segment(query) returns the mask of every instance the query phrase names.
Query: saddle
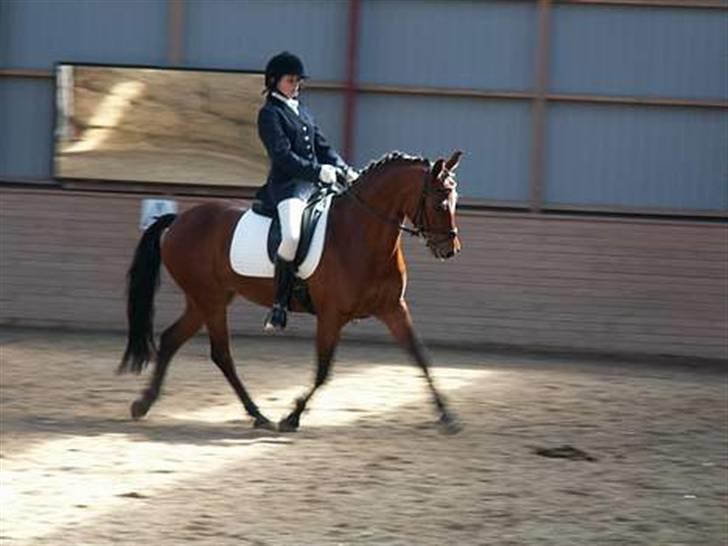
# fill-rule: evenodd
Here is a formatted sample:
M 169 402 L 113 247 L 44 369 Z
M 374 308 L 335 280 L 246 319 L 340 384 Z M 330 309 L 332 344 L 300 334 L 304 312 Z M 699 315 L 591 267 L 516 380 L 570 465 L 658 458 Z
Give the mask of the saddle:
M 273 267 L 281 240 L 281 225 L 275 210 L 266 207 L 259 201 L 254 201 L 250 211 L 243 216 L 236 229 L 231 246 L 231 262 L 234 271 L 242 275 L 273 277 Z M 308 199 L 301 221 L 301 236 L 293 263 L 294 268 L 297 273 L 293 281 L 293 299 L 298 300 L 305 310 L 315 316 L 316 312 L 305 280 L 314 272 L 322 253 L 326 227 L 326 220 L 333 196 L 340 192 L 332 188 L 326 187 L 318 190 Z
M 308 200 L 302 217 L 301 236 L 295 257 L 293 261 L 294 268 L 297 270 L 308 254 L 316 228 L 326 208 L 326 198 L 334 192 L 327 188 L 320 188 Z M 252 204 L 252 212 L 271 218 L 271 225 L 268 233 L 267 244 L 268 258 L 275 264 L 277 252 L 282 239 L 279 218 L 272 209 L 263 207 L 261 202 L 257 201 Z

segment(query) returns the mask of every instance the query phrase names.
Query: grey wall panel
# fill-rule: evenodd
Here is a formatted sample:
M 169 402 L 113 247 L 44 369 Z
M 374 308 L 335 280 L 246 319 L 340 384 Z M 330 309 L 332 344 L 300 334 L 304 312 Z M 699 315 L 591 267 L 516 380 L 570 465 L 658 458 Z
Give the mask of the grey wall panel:
M 0 59 L 6 67 L 47 69 L 59 60 L 85 62 L 137 64 L 163 64 L 166 59 L 167 35 L 167 0 L 130 1 L 122 0 L 34 0 L 30 1 L 10 0 L 3 3 L 0 33 L 6 34 L 3 41 L 6 48 L 5 54 Z
M 486 2 L 444 1 L 370 0 L 363 3 L 360 49 L 360 80 L 364 83 L 401 85 L 524 90 L 531 86 L 537 22 L 535 2 Z
M 53 84 L 51 80 L 20 80 L 0 78 L 0 176 L 5 177 L 36 178 L 48 178 L 51 174 L 53 107 Z
M 270 57 L 283 49 L 287 49 L 301 56 L 307 71 L 312 78 L 327 80 L 340 80 L 344 78 L 345 68 L 348 2 L 317 0 L 300 1 L 294 0 L 249 0 L 243 1 L 221 0 L 189 0 L 186 6 L 186 61 L 191 65 L 262 70 Z
M 530 120 L 530 107 L 527 103 L 512 101 L 485 101 L 474 99 L 444 99 L 427 97 L 365 96 L 360 97 L 357 115 L 356 150 L 356 164 L 360 167 L 388 152 L 398 150 L 415 155 L 420 154 L 431 159 L 451 153 L 454 149 L 462 149 L 466 154 L 457 175 L 461 183 L 459 190 L 462 197 L 522 201 L 528 200 L 528 155 Z
M 339 153 L 343 153 L 343 132 L 344 128 L 342 112 L 343 106 L 343 96 L 340 92 L 320 91 L 311 91 L 304 91 L 301 99 L 307 106 L 313 115 L 319 127 L 329 141 Z
M 545 196 L 548 203 L 571 203 L 575 204 L 722 210 L 728 210 L 728 112 L 693 109 L 637 108 L 631 107 L 560 104 L 550 106 L 548 116 L 547 170 Z
M 720 98 L 728 100 L 728 78 L 725 73 L 728 60 L 728 14 L 711 10 L 694 10 L 678 9 L 555 6 L 553 18 L 551 89 L 560 92 L 698 98 Z

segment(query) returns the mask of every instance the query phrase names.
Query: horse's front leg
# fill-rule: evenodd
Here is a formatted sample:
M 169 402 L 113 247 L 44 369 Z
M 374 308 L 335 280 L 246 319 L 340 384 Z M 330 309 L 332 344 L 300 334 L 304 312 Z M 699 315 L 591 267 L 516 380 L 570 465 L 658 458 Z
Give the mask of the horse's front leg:
M 378 318 L 387 325 L 393 336 L 399 343 L 411 356 L 420 367 L 423 372 L 433 396 L 434 402 L 440 414 L 440 422 L 444 427 L 446 432 L 455 433 L 459 431 L 461 427 L 453 413 L 449 410 L 444 398 L 438 391 L 435 385 L 434 380 L 430 372 L 431 359 L 427 351 L 414 330 L 409 310 L 405 301 L 401 299 L 397 307 L 379 315 Z
M 319 316 L 317 324 L 316 344 L 317 354 L 317 369 L 313 387 L 303 396 L 296 400 L 294 410 L 286 417 L 279 422 L 279 432 L 295 432 L 300 424 L 300 418 L 305 409 L 307 404 L 318 388 L 324 384 L 328 379 L 336 347 L 339 341 L 341 329 L 343 325 L 337 318 Z

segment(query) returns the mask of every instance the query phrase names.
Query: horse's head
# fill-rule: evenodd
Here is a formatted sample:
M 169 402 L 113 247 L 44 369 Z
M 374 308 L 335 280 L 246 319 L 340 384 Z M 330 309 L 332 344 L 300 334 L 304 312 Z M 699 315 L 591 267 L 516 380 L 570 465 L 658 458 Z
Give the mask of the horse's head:
M 461 245 L 455 220 L 456 205 L 458 196 L 456 188 L 455 172 L 463 152 L 455 151 L 448 160 L 441 158 L 434 162 L 425 180 L 417 211 L 413 222 L 424 237 L 428 247 L 436 258 L 443 259 L 451 258 L 461 250 Z

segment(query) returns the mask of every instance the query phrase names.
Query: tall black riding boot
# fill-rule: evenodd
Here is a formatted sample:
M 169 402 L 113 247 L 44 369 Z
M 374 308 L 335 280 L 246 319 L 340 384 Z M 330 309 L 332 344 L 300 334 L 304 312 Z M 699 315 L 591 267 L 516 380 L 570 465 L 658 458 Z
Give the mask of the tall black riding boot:
M 287 261 L 277 256 L 275 267 L 275 273 L 274 282 L 276 287 L 276 291 L 274 304 L 266 319 L 264 326 L 264 330 L 282 330 L 286 327 L 287 319 L 287 312 L 292 292 L 294 277 L 294 270 L 292 262 Z

